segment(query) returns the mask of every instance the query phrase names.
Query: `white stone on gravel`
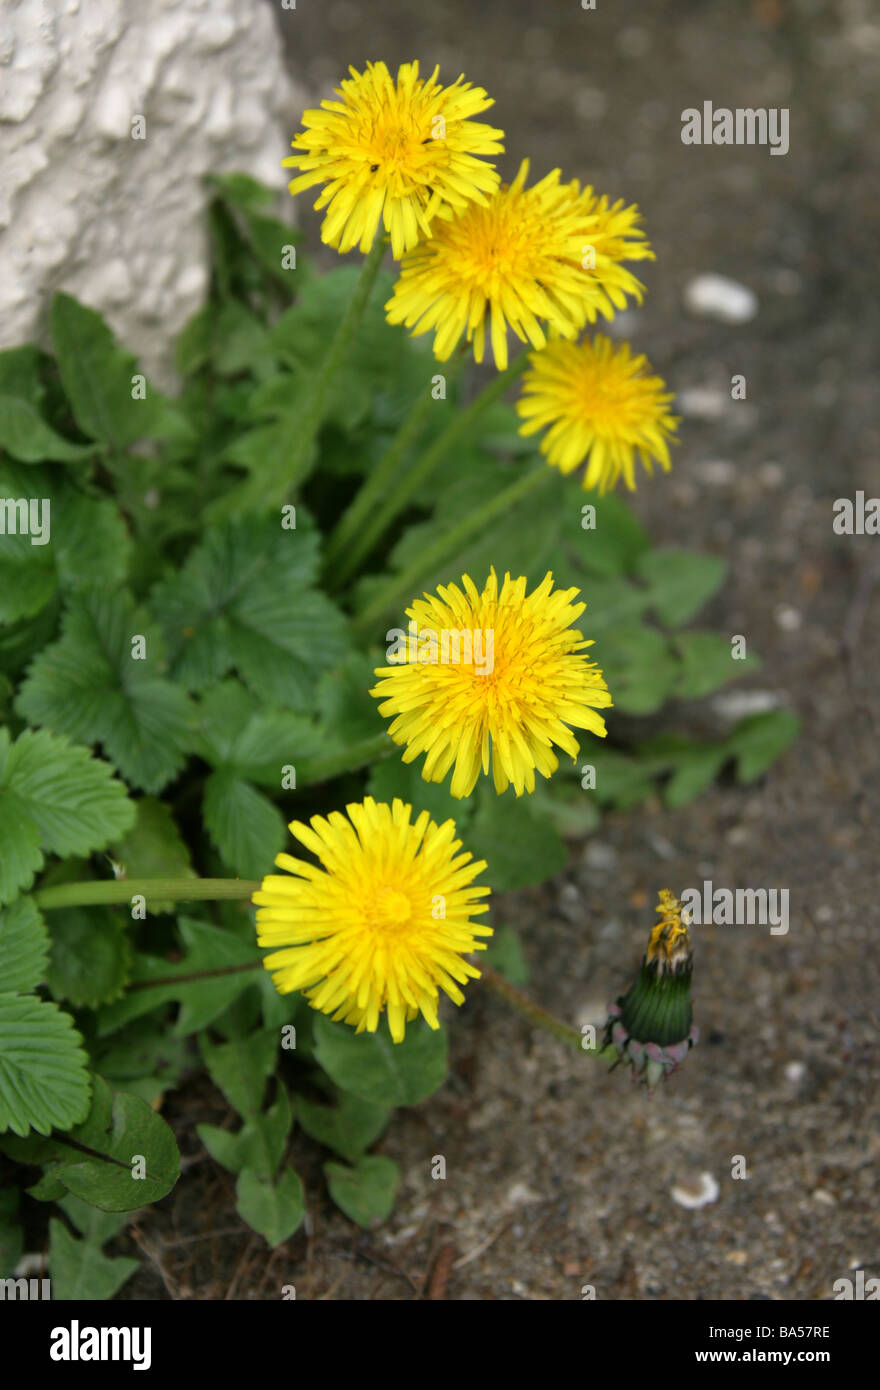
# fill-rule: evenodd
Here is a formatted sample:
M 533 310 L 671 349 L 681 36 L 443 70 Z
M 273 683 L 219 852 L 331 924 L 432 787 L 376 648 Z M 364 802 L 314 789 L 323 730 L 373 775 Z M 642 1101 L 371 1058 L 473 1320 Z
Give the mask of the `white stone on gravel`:
M 757 315 L 759 304 L 756 294 L 746 286 L 728 277 L 713 273 L 705 273 L 697 276 L 689 282 L 684 291 L 684 303 L 686 310 L 697 317 L 714 319 L 724 323 L 735 324 L 749 322 Z
M 690 1209 L 697 1209 L 717 1201 L 721 1189 L 716 1179 L 709 1172 L 703 1172 L 695 1179 L 689 1179 L 672 1187 L 671 1192 L 674 1201 L 681 1206 Z
M 721 459 L 705 460 L 696 465 L 695 471 L 698 477 L 705 483 L 711 486 L 726 487 L 734 483 L 737 477 L 737 468 L 731 461 Z
M 687 387 L 677 392 L 675 402 L 676 409 L 686 418 L 713 420 L 721 418 L 730 404 L 730 396 L 719 389 L 710 387 Z
M 725 721 L 735 722 L 746 716 L 765 712 L 779 707 L 782 702 L 781 695 L 771 691 L 749 690 L 751 691 L 730 691 L 716 696 L 711 702 L 714 712 Z

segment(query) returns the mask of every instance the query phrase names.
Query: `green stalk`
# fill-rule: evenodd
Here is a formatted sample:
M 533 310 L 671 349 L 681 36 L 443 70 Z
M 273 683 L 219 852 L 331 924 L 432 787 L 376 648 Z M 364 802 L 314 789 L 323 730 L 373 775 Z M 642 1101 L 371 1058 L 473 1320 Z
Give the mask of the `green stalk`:
M 359 633 L 365 632 L 372 622 L 401 601 L 411 598 L 421 580 L 448 558 L 454 557 L 471 538 L 482 531 L 499 515 L 507 511 L 522 499 L 546 485 L 555 473 L 547 464 L 542 464 L 538 469 L 520 476 L 517 481 L 465 517 L 455 526 L 445 532 L 412 563 L 400 573 L 392 576 L 367 605 L 353 620 L 354 630 Z
M 358 538 L 358 552 L 361 557 L 370 551 L 453 447 L 462 441 L 489 406 L 495 403 L 524 370 L 528 363 L 530 349 L 518 355 L 505 372 L 498 374 L 467 408 L 458 414 L 425 451 L 416 458 L 386 495 L 384 503 L 367 518 Z
M 139 895 L 156 900 L 191 901 L 248 900 L 261 886 L 260 881 L 246 881 L 238 879 L 156 879 L 127 879 L 65 883 L 42 888 L 32 895 L 34 903 L 42 910 L 104 904 L 128 904 L 133 896 Z
M 167 879 L 157 878 L 79 882 L 55 885 L 41 889 L 31 896 L 35 904 L 41 911 L 96 905 L 128 904 L 133 896 L 139 895 L 148 900 L 197 901 L 250 900 L 261 887 L 261 882 L 235 879 Z M 481 977 L 492 991 L 534 1025 L 543 1029 L 567 1045 L 601 1060 L 617 1060 L 616 1048 L 584 1049 L 581 1034 L 539 1006 L 490 967 L 480 963 Z M 262 961 L 194 973 L 191 977 L 173 976 L 174 982 L 258 968 Z M 130 985 L 131 989 L 154 987 L 166 982 L 155 979 Z
M 374 238 L 372 247 L 365 259 L 352 297 L 331 341 L 326 355 L 314 383 L 309 408 L 299 421 L 299 432 L 296 445 L 288 461 L 281 491 L 275 497 L 270 484 L 268 502 L 281 502 L 290 486 L 298 480 L 304 471 L 310 450 L 323 421 L 330 392 L 344 361 L 361 319 L 379 270 L 385 251 L 385 238 L 379 234 Z
M 619 1061 L 617 1049 L 611 1046 L 603 1048 L 584 1048 L 584 1036 L 579 1032 L 542 1008 L 511 984 L 495 970 L 479 961 L 478 965 L 482 977 L 489 989 L 530 1022 L 569 1046 L 596 1060 Z
M 329 587 L 336 590 L 342 587 L 368 552 L 370 541 L 365 539 L 365 528 L 371 513 L 393 486 L 400 464 L 419 435 L 435 401 L 430 388 L 426 388 L 419 395 L 381 458 L 365 479 L 356 495 L 330 535 L 325 552 L 325 577 Z M 453 382 L 461 370 L 464 357 L 458 356 L 447 373 L 447 386 Z
M 290 422 L 291 443 L 283 448 L 274 469 L 256 474 L 215 501 L 205 513 L 210 520 L 219 520 L 254 507 L 280 506 L 289 494 L 307 475 L 312 447 L 323 422 L 330 393 L 355 335 L 374 284 L 386 249 L 385 237 L 377 235 L 363 263 L 360 275 L 347 308 L 334 333 L 323 361 L 313 380 L 307 409 Z

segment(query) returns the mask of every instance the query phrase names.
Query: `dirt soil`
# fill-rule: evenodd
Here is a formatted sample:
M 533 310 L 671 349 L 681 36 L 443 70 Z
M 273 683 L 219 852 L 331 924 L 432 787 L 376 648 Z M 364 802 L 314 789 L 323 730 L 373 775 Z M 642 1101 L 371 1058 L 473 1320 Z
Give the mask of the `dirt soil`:
M 571 867 L 550 884 L 497 901 L 494 920 L 518 928 L 531 972 L 529 993 L 575 1026 L 600 1020 L 639 965 L 658 887 L 702 883 L 790 889 L 789 934 L 752 926 L 698 929 L 693 997 L 702 1039 L 676 1076 L 654 1095 L 535 1031 L 477 986 L 453 1021 L 451 1078 L 429 1102 L 397 1115 L 379 1148 L 402 1165 L 404 1180 L 393 1219 L 372 1234 L 358 1233 L 326 1200 L 317 1145 L 296 1133 L 291 1155 L 308 1188 L 309 1226 L 273 1253 L 235 1217 L 232 1181 L 200 1148 L 194 1124 L 227 1117 L 222 1097 L 198 1080 L 168 1104 L 187 1161 L 176 1194 L 141 1219 L 134 1234 L 147 1261 L 122 1298 L 280 1298 L 283 1284 L 312 1299 L 580 1299 L 585 1284 L 601 1299 L 832 1299 L 832 1283 L 858 1267 L 880 1276 L 877 1215 L 878 1113 L 877 703 L 880 537 L 833 534 L 833 499 L 878 492 L 877 292 L 880 16 L 869 0 L 751 0 L 617 0 L 583 11 L 576 0 L 386 0 L 372 5 L 329 0 L 280 13 L 291 69 L 316 98 L 366 58 L 439 64 L 446 79 L 463 71 L 497 97 L 491 118 L 507 130 L 506 177 L 527 154 L 537 177 L 553 166 L 641 207 L 659 258 L 644 273 L 650 294 L 621 327 L 677 392 L 692 392 L 672 475 L 641 484 L 633 505 L 658 543 L 717 553 L 729 562 L 728 581 L 699 624 L 745 637 L 764 667 L 732 690 L 795 708 L 804 723 L 801 739 L 757 787 L 717 786 L 691 807 L 670 812 L 658 804 L 615 818 L 572 848 Z M 680 112 L 709 99 L 716 107 L 789 107 L 790 153 L 778 158 L 766 147 L 683 146 Z M 706 271 L 731 276 L 759 296 L 753 319 L 731 326 L 685 312 L 683 288 Z M 703 734 L 721 733 L 746 709 L 725 698 L 670 707 L 651 727 Z M 718 1196 L 703 1206 L 681 1205 L 702 1184 Z M 730 377 L 746 376 L 747 401 L 730 400 Z M 432 1156 L 446 1156 L 446 1181 L 431 1180 Z M 131 1252 L 131 1234 L 110 1249 Z

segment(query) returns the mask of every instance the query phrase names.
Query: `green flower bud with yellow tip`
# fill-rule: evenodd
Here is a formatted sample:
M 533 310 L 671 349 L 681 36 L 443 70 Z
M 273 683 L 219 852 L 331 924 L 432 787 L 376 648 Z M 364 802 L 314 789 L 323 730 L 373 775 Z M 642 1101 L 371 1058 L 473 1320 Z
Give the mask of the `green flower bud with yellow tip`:
M 689 916 L 671 890 L 660 890 L 658 906 L 659 921 L 653 929 L 639 975 L 627 993 L 610 1006 L 604 1044 L 617 1048 L 618 1060 L 630 1063 L 634 1080 L 643 1079 L 651 1089 L 677 1067 L 698 1039 L 698 1030 L 693 1026 L 690 992 L 693 965 L 689 932 Z

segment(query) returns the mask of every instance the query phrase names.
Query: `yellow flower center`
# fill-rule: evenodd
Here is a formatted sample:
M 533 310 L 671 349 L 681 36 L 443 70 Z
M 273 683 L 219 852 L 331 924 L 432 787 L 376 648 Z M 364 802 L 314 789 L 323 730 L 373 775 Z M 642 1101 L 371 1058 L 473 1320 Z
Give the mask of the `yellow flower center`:
M 607 369 L 603 371 L 583 371 L 573 383 L 574 399 L 581 418 L 598 431 L 618 425 L 622 419 L 627 419 L 632 412 L 634 383 L 631 376 L 612 375 Z
M 384 933 L 398 931 L 408 923 L 412 916 L 412 907 L 408 897 L 396 889 L 387 887 L 379 890 L 373 902 L 370 903 L 367 914 L 370 925 L 375 929 Z

